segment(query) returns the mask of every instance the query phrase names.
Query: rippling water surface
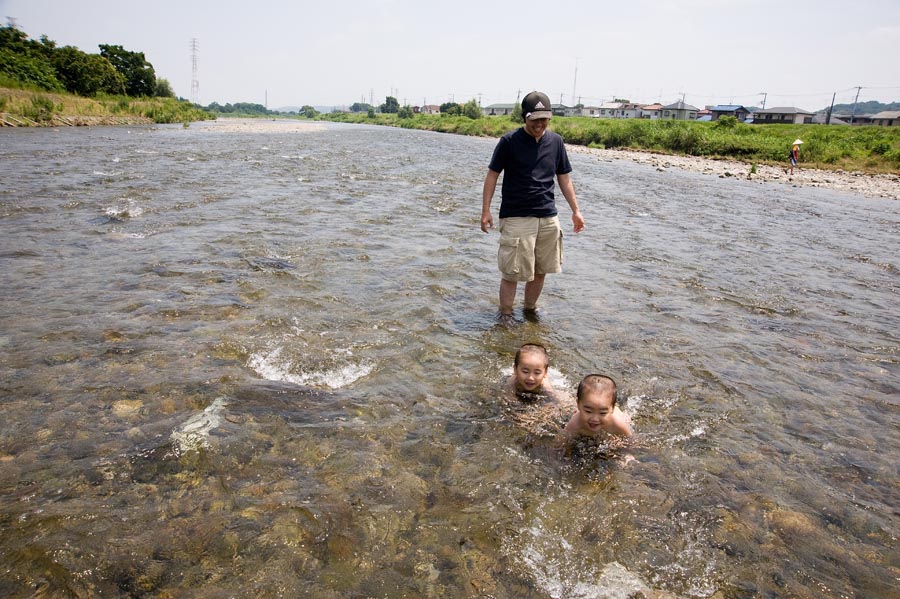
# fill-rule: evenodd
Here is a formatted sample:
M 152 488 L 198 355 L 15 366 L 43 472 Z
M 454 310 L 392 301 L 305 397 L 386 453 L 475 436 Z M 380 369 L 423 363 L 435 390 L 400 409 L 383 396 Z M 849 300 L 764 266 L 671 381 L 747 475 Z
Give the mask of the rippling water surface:
M 539 317 L 507 328 L 496 323 L 496 235 L 479 231 L 481 185 L 494 140 L 373 127 L 328 125 L 314 131 L 235 131 L 219 122 L 175 127 L 0 131 L 0 595 L 7 597 L 421 597 L 624 598 L 636 595 L 693 598 L 796 597 L 897 598 L 899 583 L 900 316 L 900 203 L 828 192 L 713 178 L 573 154 L 574 179 L 588 227 L 581 235 L 567 234 L 565 272 L 548 278 Z M 497 391 L 518 344 L 531 339 L 549 345 L 558 385 L 571 389 L 585 372 L 606 371 L 619 379 L 637 432 L 630 465 L 616 459 L 560 460 L 545 440 L 504 417 Z

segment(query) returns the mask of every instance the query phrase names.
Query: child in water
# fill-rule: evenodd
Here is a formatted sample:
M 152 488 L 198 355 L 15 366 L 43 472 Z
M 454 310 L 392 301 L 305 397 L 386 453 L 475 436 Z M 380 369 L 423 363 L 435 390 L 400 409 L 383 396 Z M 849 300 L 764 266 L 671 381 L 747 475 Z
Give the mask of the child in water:
M 564 429 L 563 434 L 567 441 L 572 441 L 580 437 L 588 437 L 596 439 L 602 439 L 610 436 L 629 437 L 633 435 L 630 417 L 617 406 L 617 389 L 615 381 L 611 377 L 597 374 L 590 374 L 585 377 L 578 386 L 576 403 L 577 407 Z
M 526 343 L 517 350 L 514 360 L 514 371 L 507 381 L 506 388 L 520 400 L 526 403 L 531 403 L 542 398 L 554 398 L 555 394 L 548 376 L 549 358 L 546 348 L 542 345 L 537 343 Z

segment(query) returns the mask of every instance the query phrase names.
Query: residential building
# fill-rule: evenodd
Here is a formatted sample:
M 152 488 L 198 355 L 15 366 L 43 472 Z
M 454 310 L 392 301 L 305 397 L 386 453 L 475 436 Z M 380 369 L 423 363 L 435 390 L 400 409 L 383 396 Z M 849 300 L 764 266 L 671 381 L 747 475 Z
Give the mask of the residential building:
M 872 124 L 879 126 L 900 126 L 900 111 L 883 111 L 872 116 Z
M 425 105 L 420 107 L 419 108 L 419 112 L 423 114 L 440 114 L 440 107 L 437 105 Z
M 812 123 L 814 113 L 795 107 L 777 107 L 768 109 L 760 110 L 754 112 L 752 118 L 752 124 L 807 124 Z
M 655 120 L 659 119 L 663 108 L 662 104 L 657 103 L 653 103 L 655 104 L 644 105 L 640 107 L 638 117 L 644 119 L 648 119 Z
M 852 114 L 842 113 L 844 114 L 834 115 L 845 121 L 849 124 L 858 126 L 867 125 L 873 125 L 873 115 L 867 114 Z
M 606 103 L 602 103 L 599 107 L 598 113 L 594 115 L 598 118 L 622 118 L 621 113 L 625 104 L 621 102 L 608 102 Z
M 739 122 L 744 122 L 751 113 L 750 110 L 741 105 L 717 105 L 712 108 L 712 120 L 714 121 L 718 120 L 721 116 L 733 116 L 737 118 Z
M 828 110 L 820 110 L 813 116 L 812 123 L 817 124 L 844 125 L 849 125 L 849 123 L 841 118 L 839 118 L 835 115 L 831 116 L 830 121 L 828 118 Z
M 488 106 L 482 107 L 482 113 L 486 116 L 507 115 L 511 115 L 517 104 L 493 104 Z
M 698 108 L 679 100 L 678 102 L 665 106 L 662 109 L 660 118 L 670 120 L 694 120 L 697 118 Z
M 580 111 L 580 116 L 595 117 L 599 116 L 600 107 L 596 106 L 583 106 Z

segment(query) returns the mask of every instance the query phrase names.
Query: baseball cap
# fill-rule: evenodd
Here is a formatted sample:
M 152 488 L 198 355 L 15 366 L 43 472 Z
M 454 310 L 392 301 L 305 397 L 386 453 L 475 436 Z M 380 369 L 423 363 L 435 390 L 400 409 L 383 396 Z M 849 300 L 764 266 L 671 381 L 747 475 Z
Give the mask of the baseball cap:
M 522 101 L 522 114 L 525 119 L 532 120 L 552 117 L 551 104 L 547 95 L 538 91 L 534 91 L 527 94 Z

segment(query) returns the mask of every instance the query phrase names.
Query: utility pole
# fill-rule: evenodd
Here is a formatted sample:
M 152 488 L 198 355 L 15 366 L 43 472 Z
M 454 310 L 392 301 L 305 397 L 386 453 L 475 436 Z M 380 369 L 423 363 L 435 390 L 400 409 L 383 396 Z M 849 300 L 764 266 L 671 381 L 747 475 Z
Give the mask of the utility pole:
M 830 107 L 828 110 L 826 117 L 826 125 L 829 125 L 830 123 L 833 111 L 833 108 L 836 96 L 836 91 L 833 95 L 833 97 L 832 102 Z
M 573 80 L 573 84 L 572 99 L 573 103 L 575 102 L 576 94 L 577 75 L 578 69 L 578 62 L 579 58 L 576 57 L 575 62 L 575 67 Z
M 767 92 L 761 92 L 758 94 L 763 96 L 762 106 L 762 110 L 765 110 L 766 101 L 767 99 Z
M 190 45 L 192 60 L 192 69 L 191 92 L 191 102 L 194 104 L 199 104 L 199 90 L 198 67 L 198 62 L 199 44 L 197 38 L 191 38 Z
M 853 125 L 854 123 L 856 111 L 857 104 L 860 91 L 862 89 L 861 86 L 857 86 L 857 92 L 854 101 L 852 111 L 850 124 Z

